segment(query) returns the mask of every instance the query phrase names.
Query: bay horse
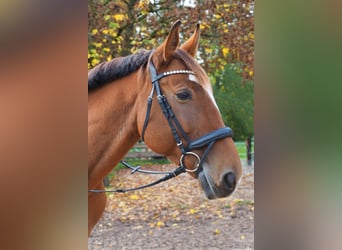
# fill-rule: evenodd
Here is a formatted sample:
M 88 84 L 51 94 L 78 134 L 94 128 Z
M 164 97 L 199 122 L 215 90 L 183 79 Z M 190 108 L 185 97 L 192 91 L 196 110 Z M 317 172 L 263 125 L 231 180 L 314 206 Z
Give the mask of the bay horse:
M 134 54 L 99 64 L 88 72 L 88 189 L 104 190 L 103 179 L 140 138 L 156 153 L 164 155 L 174 163 L 182 165 L 183 169 L 199 181 L 206 197 L 212 199 L 229 196 L 235 189 L 241 175 L 241 163 L 233 141 L 231 128 L 225 127 L 213 94 L 211 84 L 207 75 L 194 58 L 198 49 L 200 33 L 198 24 L 194 33 L 186 42 L 179 46 L 179 31 L 180 21 L 176 21 L 172 26 L 166 40 L 156 49 L 152 51 L 142 50 Z M 89 235 L 103 213 L 106 203 L 106 194 L 88 192 L 88 233 Z

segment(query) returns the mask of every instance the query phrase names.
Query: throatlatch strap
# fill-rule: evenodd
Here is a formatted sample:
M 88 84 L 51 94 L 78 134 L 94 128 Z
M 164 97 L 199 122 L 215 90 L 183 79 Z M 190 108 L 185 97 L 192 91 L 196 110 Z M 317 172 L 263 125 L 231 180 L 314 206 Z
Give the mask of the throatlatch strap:
M 147 105 L 147 109 L 144 122 L 142 132 L 142 139 L 144 142 L 144 138 L 145 130 L 146 130 L 150 115 L 151 108 L 153 100 L 154 90 L 154 85 L 153 85 L 150 95 L 148 97 Z

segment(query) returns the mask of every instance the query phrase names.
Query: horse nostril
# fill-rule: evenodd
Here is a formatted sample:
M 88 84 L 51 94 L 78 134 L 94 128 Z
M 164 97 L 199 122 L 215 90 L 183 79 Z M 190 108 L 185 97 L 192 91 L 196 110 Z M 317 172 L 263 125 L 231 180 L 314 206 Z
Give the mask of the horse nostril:
M 230 191 L 232 192 L 235 188 L 236 184 L 236 178 L 234 173 L 232 172 L 227 173 L 224 177 L 224 183 L 226 184 L 226 188 Z

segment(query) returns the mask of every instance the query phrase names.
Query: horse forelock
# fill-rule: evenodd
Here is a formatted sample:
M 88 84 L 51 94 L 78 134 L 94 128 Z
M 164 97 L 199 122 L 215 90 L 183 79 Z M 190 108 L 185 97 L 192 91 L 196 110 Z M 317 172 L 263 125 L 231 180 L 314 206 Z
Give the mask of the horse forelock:
M 210 83 L 206 73 L 205 72 L 202 67 L 198 64 L 196 60 L 195 61 L 191 55 L 190 55 L 185 51 L 181 49 L 177 49 L 179 50 L 176 50 L 175 56 L 185 64 L 185 67 L 189 70 L 193 71 L 196 75 L 196 77 L 199 81 L 198 82 L 201 86 L 202 84 L 204 88 L 207 88 Z
M 136 53 L 125 57 L 119 57 L 107 62 L 104 62 L 96 66 L 92 69 L 88 71 L 88 91 L 90 91 L 126 76 L 136 71 L 142 66 L 147 63 L 149 57 L 152 52 L 147 50 L 143 49 Z

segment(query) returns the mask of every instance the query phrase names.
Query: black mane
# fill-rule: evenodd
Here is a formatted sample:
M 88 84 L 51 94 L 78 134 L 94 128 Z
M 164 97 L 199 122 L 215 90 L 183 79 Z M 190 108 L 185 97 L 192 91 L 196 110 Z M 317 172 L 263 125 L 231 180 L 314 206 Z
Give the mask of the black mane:
M 108 62 L 104 62 L 96 66 L 88 72 L 88 91 L 93 90 L 105 84 L 121 78 L 130 74 L 135 71 L 147 62 L 150 55 L 152 51 L 145 50 L 141 50 L 136 53 L 125 57 L 116 58 Z

